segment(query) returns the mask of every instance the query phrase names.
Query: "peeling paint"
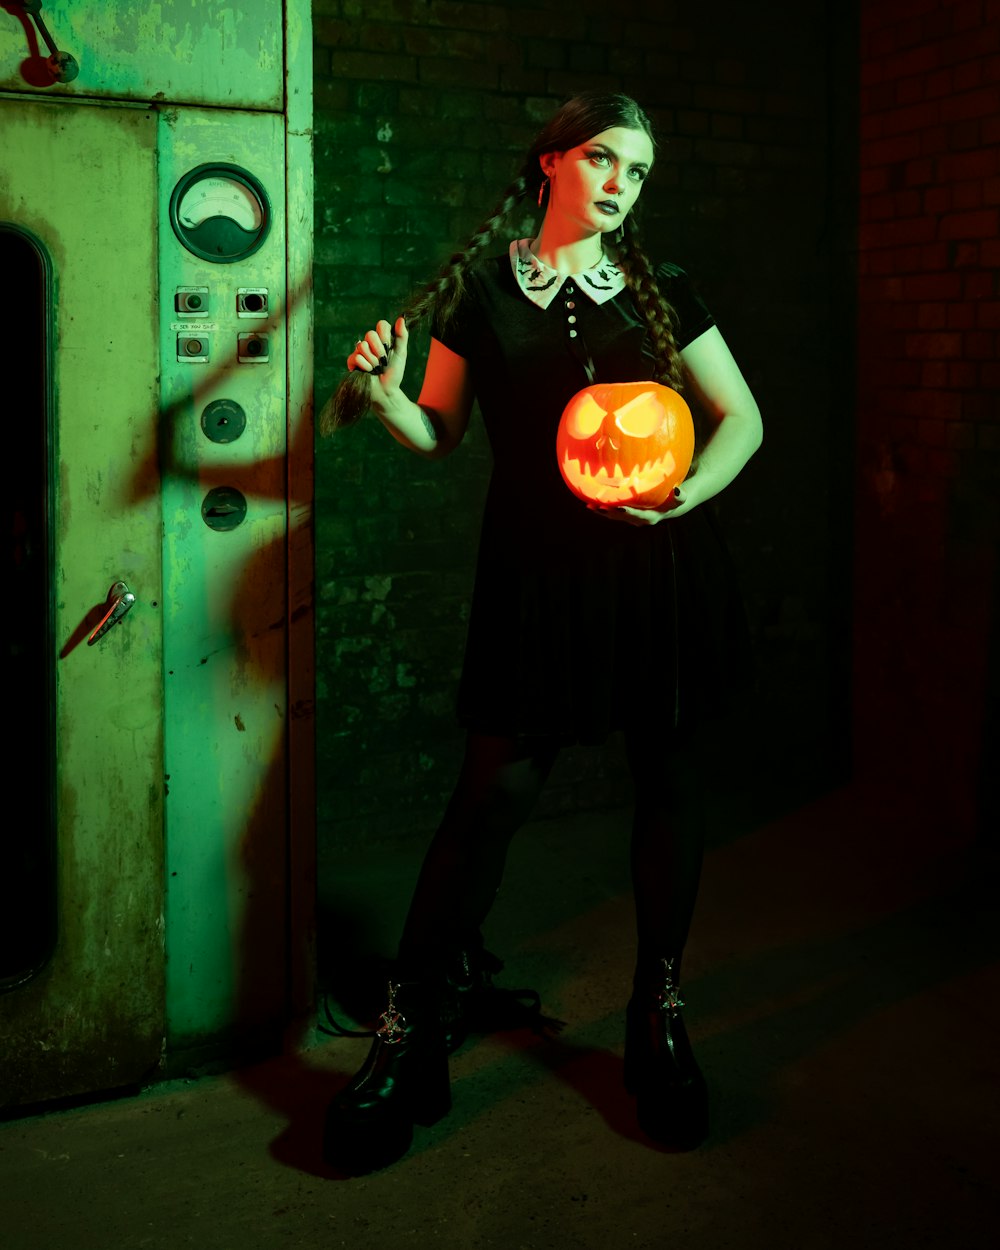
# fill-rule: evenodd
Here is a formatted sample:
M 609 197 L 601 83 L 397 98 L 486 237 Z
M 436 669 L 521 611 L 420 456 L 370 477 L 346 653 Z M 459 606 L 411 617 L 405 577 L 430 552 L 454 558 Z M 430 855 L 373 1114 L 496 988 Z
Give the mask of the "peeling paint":
M 283 107 L 283 69 L 282 46 L 283 5 L 280 0 L 247 0 L 238 7 L 204 7 L 185 0 L 163 0 L 152 4 L 80 5 L 77 0 L 45 0 L 45 22 L 61 48 L 72 54 L 80 65 L 80 74 L 72 83 L 51 85 L 45 93 L 54 97 L 109 97 L 145 101 L 155 97 L 183 103 L 227 104 L 233 107 L 279 110 Z M 0 22 L 0 88 L 23 91 L 26 86 L 18 68 L 27 51 L 21 23 Z
M 139 608 L 96 649 L 76 648 L 60 668 L 57 712 L 60 934 L 53 962 L 32 983 L 5 998 L 0 1054 L 0 1105 L 104 1088 L 151 1074 L 180 1042 L 218 1037 L 244 1023 L 241 979 L 252 959 L 255 1012 L 283 1011 L 285 962 L 280 940 L 261 950 L 255 929 L 281 933 L 287 863 L 284 716 L 288 624 L 282 613 L 287 577 L 286 486 L 286 336 L 280 333 L 269 378 L 188 372 L 171 391 L 169 336 L 161 344 L 159 306 L 185 264 L 221 295 L 234 278 L 275 291 L 276 334 L 293 314 L 286 308 L 285 153 L 282 26 L 285 7 L 306 32 L 310 9 L 299 0 L 259 0 L 218 8 L 181 0 L 109 6 L 46 0 L 44 16 L 55 37 L 81 64 L 80 78 L 33 101 L 16 71 L 24 52 L 19 23 L 0 24 L 0 84 L 19 93 L 4 102 L 4 139 L 0 149 L 0 214 L 32 228 L 52 256 L 55 286 L 59 479 L 55 494 L 59 644 L 63 646 L 113 579 L 123 577 L 137 594 Z M 244 163 L 262 177 L 277 208 L 271 238 L 245 273 L 184 255 L 158 212 L 182 172 L 207 158 Z M 204 527 L 199 509 L 208 478 L 220 470 L 196 423 L 199 401 L 211 385 L 232 393 L 238 383 L 253 394 L 255 421 L 244 442 L 229 450 L 225 471 L 246 488 L 253 515 L 241 532 L 220 537 Z M 298 180 L 292 220 L 309 219 L 311 174 Z M 74 197 L 52 195 L 52 169 L 74 170 Z M 115 308 L 115 329 L 94 328 L 92 308 Z M 170 708 L 164 711 L 163 669 L 172 674 Z M 162 111 L 136 107 L 152 97 L 170 101 Z M 164 757 L 164 725 L 174 744 L 174 757 Z M 163 833 L 168 806 L 172 837 L 165 852 Z M 174 942 L 172 970 L 164 957 L 165 943 Z M 172 885 L 164 903 L 164 858 Z M 172 649 L 164 666 L 161 635 Z

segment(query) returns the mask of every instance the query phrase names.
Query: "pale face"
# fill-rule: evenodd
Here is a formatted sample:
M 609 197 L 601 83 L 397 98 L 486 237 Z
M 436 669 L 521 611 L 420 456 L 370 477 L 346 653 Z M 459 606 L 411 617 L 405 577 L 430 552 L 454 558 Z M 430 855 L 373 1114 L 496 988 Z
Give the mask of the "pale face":
M 638 198 L 653 161 L 653 143 L 643 131 L 614 126 L 585 143 L 561 153 L 547 153 L 540 158 L 541 169 L 550 178 L 547 214 L 556 214 L 585 233 L 611 232 L 617 229 Z

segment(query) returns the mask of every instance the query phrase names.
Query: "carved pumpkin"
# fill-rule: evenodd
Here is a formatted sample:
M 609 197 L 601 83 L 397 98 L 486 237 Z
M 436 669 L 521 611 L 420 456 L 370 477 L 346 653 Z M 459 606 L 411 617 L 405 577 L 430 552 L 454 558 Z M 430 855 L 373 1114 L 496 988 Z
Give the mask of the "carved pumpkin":
M 559 468 L 568 487 L 582 500 L 608 506 L 657 506 L 665 501 L 690 470 L 694 447 L 694 428 L 689 406 L 676 391 L 659 383 L 643 382 L 594 384 L 578 392 L 567 404 L 559 423 L 556 443 Z

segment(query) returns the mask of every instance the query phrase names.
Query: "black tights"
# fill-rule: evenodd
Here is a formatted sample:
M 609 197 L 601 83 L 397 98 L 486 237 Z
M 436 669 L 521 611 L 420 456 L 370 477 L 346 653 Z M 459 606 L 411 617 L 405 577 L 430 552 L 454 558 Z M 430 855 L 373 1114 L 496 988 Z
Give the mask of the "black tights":
M 559 748 L 548 740 L 525 740 L 470 734 L 457 786 L 425 857 L 403 931 L 399 954 L 402 966 L 425 967 L 447 959 L 449 952 L 475 942 L 500 888 L 508 850 L 513 835 L 529 815 L 554 763 Z M 702 789 L 693 748 L 671 736 L 625 732 L 626 752 L 636 791 L 630 858 L 637 927 L 637 976 L 654 976 L 663 958 L 673 958 L 677 968 L 690 925 L 700 877 L 704 840 Z

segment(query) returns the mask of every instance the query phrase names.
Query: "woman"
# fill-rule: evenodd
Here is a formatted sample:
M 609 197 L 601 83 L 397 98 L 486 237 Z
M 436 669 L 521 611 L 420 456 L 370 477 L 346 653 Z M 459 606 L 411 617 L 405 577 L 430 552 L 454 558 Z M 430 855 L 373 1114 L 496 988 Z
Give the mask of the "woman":
M 396 440 L 423 457 L 446 456 L 461 443 L 476 398 L 489 434 L 495 464 L 486 503 L 458 708 L 468 747 L 457 787 L 425 859 L 401 938 L 397 975 L 366 1063 L 328 1110 L 325 1149 L 329 1162 L 355 1173 L 384 1165 L 408 1150 L 414 1123 L 432 1124 L 450 1108 L 447 1055 L 490 1006 L 492 985 L 479 931 L 499 888 L 510 837 L 528 814 L 561 746 L 623 732 L 636 795 L 631 854 L 637 930 L 636 971 L 626 1015 L 625 1075 L 643 1129 L 657 1141 L 685 1150 L 708 1134 L 707 1093 L 680 1016 L 679 971 L 698 886 L 703 847 L 702 792 L 692 740 L 697 724 L 722 706 L 746 669 L 746 630 L 728 559 L 706 503 L 732 481 L 762 441 L 756 404 L 712 317 L 681 270 L 666 264 L 654 270 L 638 242 L 634 210 L 655 157 L 650 122 L 633 99 L 615 94 L 576 96 L 544 127 L 496 212 L 393 327 L 380 320 L 347 357 L 349 374 L 328 407 L 326 429 L 351 422 L 370 406 Z M 568 399 L 589 383 L 650 379 L 688 391 L 707 417 L 711 429 L 693 473 L 662 506 L 606 508 L 582 503 L 563 484 L 554 452 L 556 427 Z M 410 323 L 427 311 L 434 317 L 428 363 L 416 403 L 401 391 Z M 545 211 L 536 237 L 483 258 L 508 216 L 531 195 Z

